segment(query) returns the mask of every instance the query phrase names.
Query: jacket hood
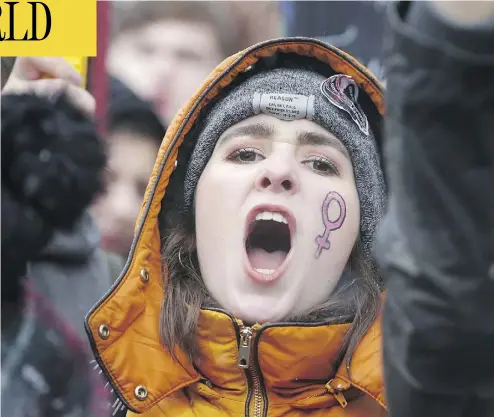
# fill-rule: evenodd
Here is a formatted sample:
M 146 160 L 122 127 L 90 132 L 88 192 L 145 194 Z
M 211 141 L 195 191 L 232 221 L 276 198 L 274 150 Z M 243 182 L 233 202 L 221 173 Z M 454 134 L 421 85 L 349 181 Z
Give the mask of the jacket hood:
M 228 88 L 260 67 L 271 68 L 285 65 L 308 66 L 329 76 L 339 72 L 350 75 L 365 93 L 361 104 L 378 142 L 380 142 L 381 121 L 384 111 L 383 90 L 379 82 L 367 69 L 346 53 L 317 40 L 304 38 L 285 38 L 260 43 L 226 59 L 209 76 L 203 84 L 177 114 L 170 125 L 161 146 L 145 195 L 143 204 L 136 225 L 135 236 L 126 265 L 120 277 L 106 295 L 86 316 L 86 330 L 98 363 L 126 407 L 138 413 L 148 410 L 170 394 L 198 381 L 201 377 L 194 366 L 182 351 L 176 352 L 178 361 L 174 361 L 169 352 L 160 344 L 159 325 L 160 311 L 163 293 L 163 269 L 161 259 L 161 238 L 159 228 L 159 212 L 173 213 L 181 207 L 183 196 L 183 183 L 188 161 L 193 150 L 201 122 L 210 107 Z M 361 372 L 357 370 L 352 373 L 352 385 L 357 386 L 384 405 L 380 369 L 380 352 L 379 323 L 376 322 L 357 348 L 352 361 L 360 361 L 359 357 L 372 362 L 372 366 Z

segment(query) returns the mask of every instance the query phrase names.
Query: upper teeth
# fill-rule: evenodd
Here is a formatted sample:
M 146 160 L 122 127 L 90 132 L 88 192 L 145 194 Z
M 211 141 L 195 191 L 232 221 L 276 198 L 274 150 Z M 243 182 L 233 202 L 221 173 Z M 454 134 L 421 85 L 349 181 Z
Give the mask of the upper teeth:
M 280 213 L 274 212 L 264 211 L 257 214 L 255 220 L 273 220 L 278 222 L 287 224 L 288 222 L 287 218 L 282 214 Z

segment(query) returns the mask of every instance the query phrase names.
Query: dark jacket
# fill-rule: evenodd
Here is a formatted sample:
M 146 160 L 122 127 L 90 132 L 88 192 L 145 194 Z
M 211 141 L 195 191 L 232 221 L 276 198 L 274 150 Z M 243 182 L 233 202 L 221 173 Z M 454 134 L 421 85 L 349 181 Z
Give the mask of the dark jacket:
M 29 273 L 33 281 L 33 286 L 51 301 L 63 317 L 71 323 L 80 336 L 86 340 L 84 328 L 84 318 L 88 309 L 104 295 L 118 275 L 112 276 L 108 255 L 100 249 L 100 235 L 96 224 L 89 213 L 85 213 L 77 222 L 71 232 L 58 232 L 36 258 L 31 262 Z
M 21 311 L 11 306 L 2 306 L 1 364 L 2 368 L 2 392 L 1 413 L 10 417 L 51 417 L 86 416 L 103 417 L 109 415 L 107 406 L 109 397 L 97 373 L 92 371 L 88 363 L 89 359 L 85 341 L 74 331 L 72 327 L 56 310 L 51 302 L 30 286 L 28 284 L 23 294 L 23 307 Z
M 2 276 L 9 276 L 9 281 L 2 280 L 2 290 L 26 273 L 26 267 L 45 247 L 58 232 L 72 233 L 75 225 L 94 197 L 102 188 L 102 173 L 106 160 L 104 149 L 93 124 L 63 96 L 51 99 L 26 94 L 22 95 L 2 95 L 2 123 L 1 129 L 2 141 Z
M 387 46 L 387 124 L 386 167 L 390 193 L 389 211 L 382 224 L 377 250 L 388 290 L 383 317 L 385 378 L 390 415 L 402 417 L 463 416 L 494 416 L 494 114 L 494 31 L 480 28 L 467 30 L 454 27 L 435 15 L 427 2 L 398 3 L 391 8 L 392 35 Z
M 102 173 L 106 160 L 103 146 L 92 122 L 88 120 L 63 96 L 52 99 L 43 98 L 32 95 L 2 96 L 2 351 L 2 414 L 17 417 L 39 416 L 46 417 L 89 415 L 98 416 L 105 412 L 105 396 L 96 372 L 91 372 L 88 344 L 81 336 L 85 310 L 103 294 L 110 283 L 109 267 L 99 249 L 98 231 L 89 215 L 84 213 L 93 198 L 102 188 Z

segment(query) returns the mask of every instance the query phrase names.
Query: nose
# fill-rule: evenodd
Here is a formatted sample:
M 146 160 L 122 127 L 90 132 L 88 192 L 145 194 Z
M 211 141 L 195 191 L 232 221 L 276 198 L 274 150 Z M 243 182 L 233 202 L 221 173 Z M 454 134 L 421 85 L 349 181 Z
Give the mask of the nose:
M 155 71 L 158 78 L 160 82 L 166 82 L 171 73 L 173 73 L 173 64 L 170 56 L 160 56 L 158 60 L 157 65 Z
M 299 188 L 299 183 L 295 173 L 295 167 L 288 161 L 280 159 L 269 164 L 260 174 L 256 181 L 256 188 L 260 191 L 269 191 L 275 193 L 284 193 L 295 194 Z M 269 163 L 269 160 L 264 162 Z

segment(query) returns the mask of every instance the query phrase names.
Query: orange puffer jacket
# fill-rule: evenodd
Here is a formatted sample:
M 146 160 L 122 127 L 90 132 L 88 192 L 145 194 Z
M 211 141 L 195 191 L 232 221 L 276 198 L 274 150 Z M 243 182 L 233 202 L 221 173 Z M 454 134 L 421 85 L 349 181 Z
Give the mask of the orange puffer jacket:
M 158 217 L 163 201 L 174 197 L 172 192 L 165 194 L 175 167 L 179 150 L 183 155 L 192 149 L 187 133 L 193 128 L 201 110 L 238 76 L 250 70 L 259 61 L 271 58 L 278 54 L 296 54 L 329 65 L 334 71 L 351 75 L 371 99 L 375 118 L 379 120 L 384 110 L 381 85 L 367 70 L 347 54 L 316 40 L 300 38 L 292 38 L 264 42 L 228 58 L 215 69 L 203 85 L 177 115 L 168 130 L 159 153 L 136 227 L 136 235 L 128 261 L 121 276 L 110 291 L 88 314 L 86 327 L 97 360 L 130 415 L 142 414 L 146 417 L 171 416 L 282 416 L 373 417 L 386 415 L 381 364 L 380 321 L 373 324 L 356 349 L 348 368 L 345 362 L 336 367 L 337 358 L 349 325 L 313 325 L 301 323 L 269 324 L 249 328 L 227 313 L 216 309 L 202 309 L 196 334 L 200 360 L 192 364 L 185 352 L 177 351 L 178 360 L 174 360 L 160 342 L 159 321 L 163 292 L 161 245 Z

